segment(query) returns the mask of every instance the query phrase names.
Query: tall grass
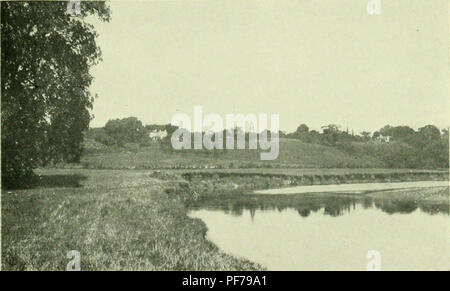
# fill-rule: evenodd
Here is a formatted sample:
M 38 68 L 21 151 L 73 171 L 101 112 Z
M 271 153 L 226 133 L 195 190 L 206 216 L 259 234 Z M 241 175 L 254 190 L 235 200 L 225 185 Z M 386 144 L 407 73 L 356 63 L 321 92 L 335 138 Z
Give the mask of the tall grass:
M 206 227 L 200 220 L 189 218 L 186 214 L 186 209 L 181 200 L 176 197 L 171 198 L 163 192 L 165 181 L 152 178 L 146 173 L 131 171 L 93 171 L 71 170 L 50 170 L 48 174 L 60 176 L 84 173 L 87 179 L 82 181 L 82 187 L 57 187 L 50 185 L 44 185 L 34 189 L 2 192 L 2 269 L 7 270 L 65 270 L 68 262 L 66 255 L 69 250 L 76 250 L 80 252 L 82 270 L 250 270 L 263 269 L 259 265 L 224 254 L 215 246 L 205 239 Z

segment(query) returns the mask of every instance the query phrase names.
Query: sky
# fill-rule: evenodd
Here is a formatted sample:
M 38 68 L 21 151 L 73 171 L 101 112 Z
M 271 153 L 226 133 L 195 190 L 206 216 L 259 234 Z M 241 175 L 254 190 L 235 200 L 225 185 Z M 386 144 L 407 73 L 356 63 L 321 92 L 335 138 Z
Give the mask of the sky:
M 303 122 L 316 131 L 326 124 L 338 124 L 355 132 L 374 131 L 386 125 L 408 125 L 416 129 L 427 124 L 434 124 L 441 128 L 450 125 L 449 74 L 449 4 L 447 0 L 381 0 L 381 15 L 369 15 L 365 7 L 370 0 L 317 0 L 267 1 L 235 0 L 131 1 L 111 0 L 112 20 L 108 23 L 91 20 L 99 34 L 98 43 L 103 53 L 103 61 L 91 69 L 94 80 L 90 90 L 99 96 L 94 102 L 92 127 L 102 126 L 110 119 L 135 116 L 145 124 L 168 124 L 175 113 L 186 113 L 192 117 L 194 105 L 202 106 L 204 114 L 217 113 L 225 119 L 225 114 L 276 113 L 280 115 L 280 129 L 291 133 Z

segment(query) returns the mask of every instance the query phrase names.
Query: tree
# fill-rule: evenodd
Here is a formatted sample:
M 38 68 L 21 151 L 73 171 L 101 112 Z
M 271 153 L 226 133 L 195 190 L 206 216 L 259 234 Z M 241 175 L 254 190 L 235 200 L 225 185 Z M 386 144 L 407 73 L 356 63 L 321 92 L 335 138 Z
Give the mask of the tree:
M 105 128 L 106 133 L 113 138 L 118 145 L 122 146 L 127 143 L 138 143 L 142 142 L 146 138 L 148 138 L 148 136 L 141 121 L 134 117 L 129 117 L 127 118 L 110 120 L 106 123 Z
M 375 131 L 372 136 L 373 139 L 376 139 L 380 137 L 381 135 L 380 131 Z
M 300 134 L 309 132 L 309 128 L 306 124 L 302 124 L 299 126 L 298 127 L 296 131 L 297 134 Z
M 322 126 L 323 134 L 324 137 L 326 142 L 331 145 L 335 145 L 339 138 L 340 134 L 340 126 L 335 124 L 330 124 L 326 126 Z
M 442 138 L 447 140 L 448 142 L 449 138 L 449 129 L 448 127 L 443 129 L 442 130 Z
M 361 137 L 362 135 L 363 141 L 369 141 L 371 136 L 371 133 L 366 131 L 364 131 L 360 133 Z
M 33 168 L 48 163 L 62 160 L 75 161 L 79 159 L 84 132 L 87 128 L 91 117 L 89 111 L 92 107 L 93 97 L 88 90 L 93 78 L 89 73 L 89 68 L 101 60 L 101 52 L 95 41 L 97 35 L 93 26 L 85 21 L 87 16 L 95 15 L 105 22 L 110 20 L 110 9 L 104 2 L 81 2 L 81 15 L 72 16 L 67 14 L 67 2 L 21 2 L 12 1 L 1 3 L 1 85 L 2 95 L 1 102 L 2 184 L 9 187 L 16 186 L 32 177 Z
M 435 140 L 439 140 L 441 136 L 440 131 L 436 126 L 432 125 L 427 125 L 418 129 L 418 132 L 425 140 L 430 141 Z
M 447 138 L 445 135 L 445 128 L 443 131 L 444 134 L 441 137 L 441 132 L 436 126 L 432 125 L 427 125 L 418 129 L 418 139 L 419 139 L 423 157 L 427 164 L 424 166 L 431 167 L 437 167 L 448 168 L 449 160 L 449 153 L 448 130 L 447 133 Z
M 108 146 L 112 146 L 116 144 L 115 140 L 110 136 L 107 133 L 104 127 L 100 127 L 102 128 L 90 128 L 87 133 L 85 137 L 88 138 L 95 140 L 96 142 L 101 143 Z
M 395 140 L 401 140 L 405 141 L 414 136 L 415 132 L 414 129 L 411 128 L 407 126 L 398 126 L 394 127 L 387 125 L 381 129 L 379 131 L 381 135 L 385 136 L 389 136 L 393 138 Z
M 305 124 L 301 124 L 301 125 L 297 127 L 296 131 L 291 134 L 291 137 L 302 140 L 302 141 L 307 142 L 309 139 L 309 127 Z

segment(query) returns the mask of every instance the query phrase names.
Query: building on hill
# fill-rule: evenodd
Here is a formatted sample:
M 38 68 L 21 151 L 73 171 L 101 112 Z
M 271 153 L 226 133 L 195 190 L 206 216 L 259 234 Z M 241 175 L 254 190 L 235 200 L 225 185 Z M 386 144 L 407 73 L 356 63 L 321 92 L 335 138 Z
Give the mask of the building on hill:
M 384 142 L 389 143 L 391 139 L 391 136 L 378 135 L 376 139 L 381 142 Z
M 168 134 L 166 130 L 160 130 L 156 129 L 149 132 L 149 138 L 154 141 L 158 141 L 162 139 L 168 135 L 166 134 Z

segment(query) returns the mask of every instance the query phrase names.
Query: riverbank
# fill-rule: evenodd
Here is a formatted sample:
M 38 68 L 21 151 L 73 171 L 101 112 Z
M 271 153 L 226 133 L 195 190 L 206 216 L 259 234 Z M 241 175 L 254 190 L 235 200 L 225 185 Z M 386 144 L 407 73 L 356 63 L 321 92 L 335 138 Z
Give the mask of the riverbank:
M 401 172 L 388 170 L 373 170 L 362 173 L 346 172 L 337 174 L 310 172 L 293 173 L 289 175 L 277 174 L 275 169 L 271 172 L 255 173 L 251 170 L 232 172 L 227 171 L 221 172 L 122 170 L 42 169 L 35 172 L 40 176 L 34 189 L 22 190 L 2 190 L 2 269 L 7 270 L 65 270 L 68 260 L 65 255 L 72 249 L 80 252 L 82 270 L 262 270 L 263 266 L 224 253 L 206 239 L 207 228 L 201 220 L 187 217 L 188 208 L 194 204 L 204 202 L 217 206 L 215 198 L 219 197 L 228 210 L 246 206 L 282 209 L 284 207 L 296 207 L 302 213 L 311 207 L 292 196 L 287 199 L 274 196 L 255 199 L 250 195 L 242 195 L 246 190 L 293 186 L 297 183 L 323 183 L 379 180 L 448 179 L 448 172 L 424 171 Z M 443 202 L 448 188 L 426 194 L 428 189 L 410 193 L 394 192 L 390 195 L 411 201 L 418 198 Z M 316 199 L 312 208 L 323 207 L 324 202 Z M 427 209 L 431 211 L 442 211 L 441 206 Z M 369 195 L 389 195 L 388 191 Z M 336 205 L 336 213 L 346 206 Z
M 383 199 L 393 199 L 401 201 L 429 202 L 435 204 L 450 204 L 450 200 L 449 186 L 445 187 L 438 187 L 419 189 L 405 189 L 390 191 L 383 191 L 370 193 L 366 196 L 373 197 Z
M 82 270 L 261 270 L 263 267 L 244 259 L 235 258 L 222 252 L 205 238 L 207 228 L 201 220 L 187 217 L 187 208 L 179 198 L 166 195 L 163 190 L 174 181 L 151 177 L 151 173 L 142 171 L 70 170 L 39 170 L 40 181 L 36 188 L 26 190 L 2 191 L 2 270 L 65 270 L 69 260 L 66 257 L 68 251 L 75 250 L 80 252 Z
M 440 171 L 415 171 L 407 172 L 372 169 L 362 173 L 346 172 L 333 175 L 329 172 L 318 174 L 319 169 L 315 169 L 312 175 L 304 172 L 296 174 L 289 170 L 290 175 L 283 175 L 273 172 L 255 173 L 248 170 L 236 172 L 224 171 L 212 171 L 208 172 L 196 171 L 177 173 L 182 179 L 165 190 L 169 196 L 179 197 L 188 207 L 199 208 L 204 207 L 240 213 L 244 209 L 282 209 L 293 208 L 303 213 L 313 205 L 313 209 L 324 207 L 330 210 L 330 202 L 325 202 L 330 195 L 350 195 L 356 199 L 362 199 L 367 203 L 375 203 L 380 209 L 389 213 L 404 212 L 406 207 L 408 212 L 418 208 L 430 214 L 441 212 L 445 214 L 449 213 L 449 199 L 448 172 Z M 259 189 L 280 189 L 285 192 L 295 188 L 305 186 L 304 188 L 312 187 L 331 186 L 338 185 L 349 188 L 358 183 L 387 183 L 393 185 L 392 188 L 402 185 L 416 184 L 416 181 L 432 181 L 423 183 L 440 186 L 417 189 L 402 189 L 392 190 L 383 186 L 381 190 L 372 191 L 367 184 L 363 184 L 366 190 L 355 193 L 351 191 L 338 194 L 331 193 L 310 193 L 299 194 L 279 195 L 275 191 L 269 195 L 257 193 L 266 192 Z M 348 205 L 333 205 L 331 213 L 340 213 L 341 206 L 345 208 Z M 175 175 L 174 172 L 164 172 L 156 171 L 153 175 Z M 304 194 L 315 197 L 313 202 L 301 198 Z
M 290 169 L 288 173 L 281 174 L 274 170 L 260 173 L 253 171 L 210 171 L 162 172 L 158 171 L 154 174 L 163 173 L 167 175 L 179 176 L 183 179 L 173 187 L 166 190 L 169 193 L 178 193 L 185 199 L 209 196 L 213 197 L 236 191 L 243 191 L 285 188 L 298 186 L 317 185 L 332 185 L 366 183 L 389 183 L 402 182 L 425 181 L 449 181 L 449 176 L 448 171 L 405 171 L 378 169 L 380 170 L 373 169 L 360 172 L 352 172 L 338 171 L 334 174 L 330 171 L 320 173 L 315 170 L 310 173 L 303 171 L 297 172 Z
M 410 189 L 414 190 L 419 189 L 423 189 L 439 187 L 449 187 L 449 181 L 407 181 L 409 182 L 369 183 L 336 184 L 324 185 L 315 185 L 299 186 L 284 188 L 279 188 L 263 190 L 257 190 L 252 192 L 253 194 L 276 195 L 288 195 L 306 193 L 331 193 L 364 194 L 373 192 L 401 190 L 406 189 Z

